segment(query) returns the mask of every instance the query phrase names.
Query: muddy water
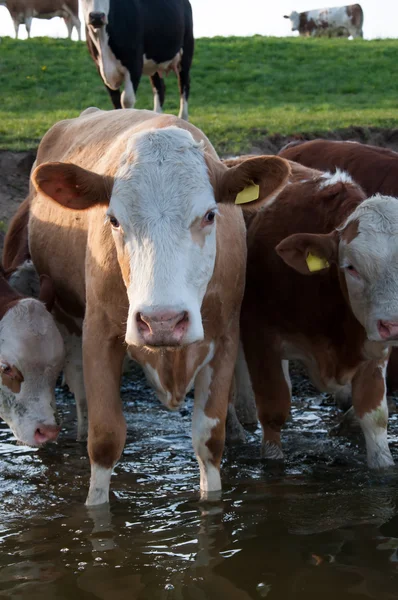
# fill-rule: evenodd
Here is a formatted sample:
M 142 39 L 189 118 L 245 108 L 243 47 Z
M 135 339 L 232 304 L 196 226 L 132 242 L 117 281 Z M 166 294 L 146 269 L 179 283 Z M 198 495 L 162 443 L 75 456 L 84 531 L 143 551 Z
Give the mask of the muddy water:
M 60 389 L 58 394 L 64 427 L 59 443 L 40 452 L 16 445 L 5 425 L 0 429 L 0 597 L 61 600 L 95 599 L 236 600 L 267 598 L 271 600 L 332 599 L 395 599 L 398 595 L 398 474 L 394 471 L 371 475 L 364 466 L 364 450 L 359 438 L 330 437 L 328 433 L 340 416 L 333 405 L 296 377 L 296 403 L 283 440 L 288 458 L 284 466 L 271 467 L 259 459 L 259 430 L 249 435 L 247 445 L 227 450 L 223 466 L 223 500 L 200 502 L 198 490 L 198 468 L 191 449 L 190 432 L 192 401 L 188 400 L 180 415 L 163 410 L 140 377 L 125 379 L 122 392 L 129 428 L 128 443 L 122 460 L 114 471 L 111 509 L 87 511 L 83 505 L 88 484 L 89 464 L 84 445 L 74 442 L 75 414 L 69 395 Z M 393 454 L 398 459 L 398 418 L 393 414 L 390 429 Z

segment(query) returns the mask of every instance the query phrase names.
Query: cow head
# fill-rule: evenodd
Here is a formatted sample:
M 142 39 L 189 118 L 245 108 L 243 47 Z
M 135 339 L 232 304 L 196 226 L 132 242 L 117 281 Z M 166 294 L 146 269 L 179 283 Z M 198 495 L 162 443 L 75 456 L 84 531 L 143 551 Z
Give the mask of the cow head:
M 82 6 L 84 17 L 85 23 L 88 28 L 94 30 L 99 30 L 107 24 L 108 20 L 108 16 L 110 4 L 110 0 L 82 0 Z
M 285 20 L 286 19 L 290 19 L 291 23 L 291 30 L 293 31 L 297 31 L 299 28 L 300 17 L 298 12 L 294 11 L 292 11 L 290 15 L 284 15 Z
M 324 235 L 308 234 L 298 234 L 288 237 L 279 244 L 276 249 L 285 262 L 303 274 L 309 274 L 327 270 L 332 263 L 336 264 L 340 271 L 343 291 L 346 295 L 355 316 L 365 329 L 369 340 L 386 342 L 392 345 L 398 345 L 398 199 L 386 196 L 376 195 L 360 204 L 341 227 L 329 234 Z
M 53 301 L 53 284 L 45 277 L 41 281 L 40 299 L 20 298 L 11 302 L 0 322 L 0 415 L 9 426 L 19 441 L 29 446 L 42 446 L 45 442 L 57 439 L 60 428 L 57 423 L 54 391 L 57 377 L 63 365 L 64 351 L 62 338 L 49 311 Z
M 277 157 L 257 157 L 249 159 L 230 169 L 207 155 L 202 142 L 197 142 L 188 131 L 176 126 L 142 132 L 133 136 L 122 156 L 114 179 L 87 171 L 71 164 L 49 163 L 39 166 L 33 174 L 33 182 L 37 189 L 62 205 L 77 209 L 83 209 L 99 203 L 108 205 L 106 226 L 111 229 L 129 300 L 129 309 L 126 336 L 126 344 L 138 346 L 179 346 L 202 340 L 204 335 L 201 313 L 201 304 L 214 269 L 216 254 L 216 230 L 220 203 L 234 204 L 242 190 L 255 191 L 252 205 L 261 205 L 286 183 L 290 168 L 287 162 Z

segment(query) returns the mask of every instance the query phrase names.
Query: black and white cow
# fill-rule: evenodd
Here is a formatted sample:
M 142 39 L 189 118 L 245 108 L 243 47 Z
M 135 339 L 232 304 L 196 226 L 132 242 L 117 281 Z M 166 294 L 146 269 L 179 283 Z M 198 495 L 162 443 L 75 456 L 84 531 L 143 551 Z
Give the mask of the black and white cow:
M 86 28 L 86 38 L 89 51 L 97 67 L 115 108 L 130 108 L 134 107 L 138 85 L 142 74 L 150 76 L 154 97 L 154 110 L 161 113 L 165 95 L 165 84 L 162 75 L 172 70 L 178 75 L 180 93 L 180 118 L 188 120 L 188 101 L 190 86 L 190 78 L 189 73 L 193 56 L 194 46 L 192 11 L 189 0 L 82 0 L 82 4 Z M 124 91 L 121 93 L 119 88 L 124 82 Z

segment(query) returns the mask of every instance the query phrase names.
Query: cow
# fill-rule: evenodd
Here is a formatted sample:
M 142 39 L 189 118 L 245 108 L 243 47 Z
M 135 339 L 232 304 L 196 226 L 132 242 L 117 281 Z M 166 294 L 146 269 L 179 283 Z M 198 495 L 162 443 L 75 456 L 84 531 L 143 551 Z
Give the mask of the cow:
M 298 31 L 301 36 L 354 37 L 352 38 L 363 37 L 363 10 L 359 4 L 354 4 L 345 6 L 312 10 L 298 13 L 294 11 L 289 15 L 284 15 L 284 19 L 290 19 L 292 28 L 292 31 Z
M 192 12 L 189 0 L 82 0 L 82 5 L 86 28 L 86 37 L 88 48 L 112 101 L 114 108 L 134 108 L 137 90 L 142 74 L 149 75 L 154 95 L 154 111 L 161 114 L 165 96 L 165 86 L 163 74 L 173 70 L 178 78 L 180 93 L 180 104 L 179 117 L 188 121 L 188 103 L 190 87 L 190 70 L 194 49 Z M 120 87 L 124 82 L 124 91 L 120 93 Z
M 38 447 L 50 441 L 55 441 L 60 430 L 57 418 L 54 392 L 57 377 L 61 370 L 64 358 L 64 350 L 62 338 L 50 313 L 54 300 L 54 290 L 51 280 L 45 276 L 40 278 L 39 299 L 23 296 L 11 286 L 14 278 L 20 277 L 25 266 L 21 265 L 17 272 L 7 273 L 1 269 L 0 274 L 0 417 L 8 424 L 17 440 L 26 445 Z
M 312 168 L 334 172 L 338 169 L 348 172 L 351 176 L 362 188 L 368 197 L 378 193 L 398 197 L 398 153 L 390 149 L 349 141 L 330 141 L 317 139 L 308 142 L 302 141 L 292 142 L 280 150 L 279 155 Z M 398 389 L 398 350 L 393 350 L 391 354 L 387 372 L 388 387 L 392 391 Z
M 78 39 L 81 40 L 81 25 L 78 13 L 78 0 L 0 0 L 0 5 L 6 6 L 9 11 L 14 24 L 16 38 L 18 38 L 19 25 L 25 24 L 29 39 L 31 28 L 33 18 L 46 19 L 50 19 L 54 17 L 63 17 L 68 31 L 68 37 L 71 39 L 73 28 L 76 28 Z
M 125 352 L 142 365 L 159 398 L 169 408 L 177 410 L 189 389 L 195 387 L 192 435 L 194 450 L 200 466 L 200 488 L 203 495 L 221 489 L 220 466 L 224 443 L 226 417 L 239 339 L 239 316 L 244 287 L 246 256 L 245 226 L 241 208 L 262 206 L 287 182 L 290 165 L 282 158 L 261 156 L 249 159 L 231 170 L 220 162 L 210 142 L 200 130 L 176 117 L 138 110 L 106 111 L 90 108 L 78 117 L 55 124 L 44 137 L 38 149 L 36 166 L 31 176 L 31 191 L 25 203 L 29 208 L 28 236 L 32 260 L 39 274 L 50 276 L 54 282 L 57 308 L 74 328 L 83 320 L 83 362 L 89 421 L 88 448 L 91 465 L 91 478 L 87 505 L 108 503 L 111 472 L 122 452 L 127 433 L 120 400 L 120 381 Z
M 398 270 L 396 266 L 398 253 L 398 198 L 376 194 L 369 199 L 346 172 L 324 173 L 291 162 L 290 185 L 284 186 L 271 205 L 249 216 L 247 223 L 248 256 L 246 286 L 241 315 L 241 336 L 263 433 L 263 451 L 266 458 L 282 459 L 281 428 L 289 415 L 291 395 L 288 361 L 296 359 L 304 364 L 314 385 L 320 390 L 334 393 L 351 383 L 353 406 L 365 437 L 368 465 L 372 468 L 383 468 L 393 464 L 387 440 L 388 409 L 386 399 L 385 373 L 391 347 L 398 345 Z M 236 167 L 239 161 L 230 163 Z

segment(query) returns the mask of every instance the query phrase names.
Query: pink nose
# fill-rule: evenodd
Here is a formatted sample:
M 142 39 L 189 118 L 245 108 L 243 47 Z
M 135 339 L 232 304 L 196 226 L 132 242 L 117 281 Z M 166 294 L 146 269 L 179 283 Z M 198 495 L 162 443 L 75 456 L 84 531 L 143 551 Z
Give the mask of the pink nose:
M 56 440 L 60 431 L 60 427 L 56 425 L 49 425 L 41 424 L 36 430 L 34 436 L 35 441 L 38 445 L 42 445 L 47 442 Z
M 394 321 L 387 321 L 379 320 L 377 324 L 379 334 L 383 340 L 393 339 L 398 338 L 398 322 Z
M 142 312 L 138 312 L 136 316 L 137 327 L 140 335 L 146 345 L 157 346 L 177 346 L 181 344 L 189 326 L 189 317 L 186 311 L 177 312 L 173 311 L 159 311 L 155 313 L 146 314 Z

